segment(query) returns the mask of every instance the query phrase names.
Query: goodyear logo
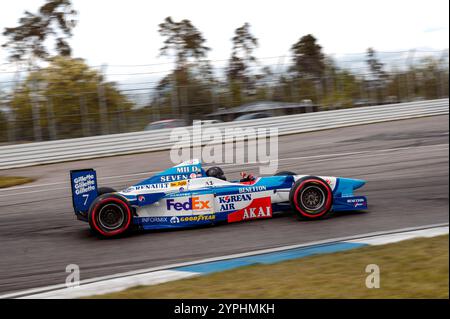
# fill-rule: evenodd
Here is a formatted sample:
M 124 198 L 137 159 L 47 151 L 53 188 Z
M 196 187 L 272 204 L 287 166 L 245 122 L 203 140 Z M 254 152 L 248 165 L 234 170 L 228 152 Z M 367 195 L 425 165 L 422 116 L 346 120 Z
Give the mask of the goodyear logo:
M 207 215 L 203 215 L 191 216 L 181 217 L 178 219 L 182 222 L 193 222 L 208 221 L 215 220 L 215 215 L 211 214 Z

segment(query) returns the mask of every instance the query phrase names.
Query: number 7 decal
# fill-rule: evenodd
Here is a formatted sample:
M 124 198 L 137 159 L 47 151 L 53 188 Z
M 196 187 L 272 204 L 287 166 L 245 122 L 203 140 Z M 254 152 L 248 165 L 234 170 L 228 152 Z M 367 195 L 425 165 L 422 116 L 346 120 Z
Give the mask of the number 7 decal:
M 89 197 L 89 194 L 84 194 L 81 196 L 85 197 L 84 205 L 86 205 Z

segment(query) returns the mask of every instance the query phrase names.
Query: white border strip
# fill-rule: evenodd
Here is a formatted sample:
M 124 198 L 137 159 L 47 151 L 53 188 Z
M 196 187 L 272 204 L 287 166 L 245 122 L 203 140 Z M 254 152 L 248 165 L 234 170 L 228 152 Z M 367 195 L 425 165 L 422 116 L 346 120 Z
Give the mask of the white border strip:
M 449 233 L 449 223 L 437 224 L 370 233 L 346 237 L 337 238 L 293 245 L 272 248 L 205 259 L 189 262 L 174 264 L 128 272 L 107 276 L 93 278 L 81 281 L 78 287 L 67 288 L 65 284 L 55 285 L 27 290 L 3 295 L 0 295 L 0 299 L 9 298 L 76 298 L 119 291 L 138 285 L 151 285 L 194 276 L 199 275 L 198 273 L 179 271 L 172 269 L 181 267 L 219 261 L 283 251 L 298 248 L 303 248 L 340 242 L 349 242 L 366 244 L 371 245 L 380 245 L 420 237 L 432 237 Z

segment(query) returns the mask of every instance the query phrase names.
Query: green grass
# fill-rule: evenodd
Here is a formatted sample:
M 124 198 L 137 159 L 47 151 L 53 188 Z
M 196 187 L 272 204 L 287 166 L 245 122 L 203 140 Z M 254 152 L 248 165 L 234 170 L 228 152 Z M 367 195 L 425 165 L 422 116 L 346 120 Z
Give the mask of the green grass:
M 5 188 L 19 185 L 27 183 L 34 181 L 34 179 L 33 178 L 14 176 L 0 176 L 0 188 Z
M 255 265 L 218 273 L 151 286 L 140 286 L 120 292 L 97 296 L 92 298 L 449 298 L 449 261 L 448 252 L 449 236 L 445 235 L 432 238 L 421 238 L 380 246 L 370 246 L 343 252 L 324 255 L 319 255 L 268 265 Z M 368 264 L 377 264 L 380 268 L 380 289 L 368 289 L 365 285 L 366 276 L 365 269 Z

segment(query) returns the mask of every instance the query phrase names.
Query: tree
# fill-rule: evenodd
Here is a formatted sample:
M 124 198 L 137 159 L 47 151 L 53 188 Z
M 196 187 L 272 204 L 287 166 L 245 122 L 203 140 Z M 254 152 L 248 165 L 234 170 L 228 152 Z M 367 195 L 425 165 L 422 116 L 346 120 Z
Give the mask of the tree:
M 236 29 L 234 37 L 232 39 L 233 44 L 231 57 L 229 61 L 229 64 L 227 72 L 228 78 L 231 80 L 243 80 L 247 78 L 247 72 L 252 63 L 256 62 L 256 58 L 253 56 L 253 52 L 258 46 L 258 39 L 251 34 L 250 29 L 250 23 L 244 23 L 244 25 Z
M 384 64 L 379 61 L 376 55 L 376 51 L 372 48 L 368 48 L 367 53 L 367 59 L 366 61 L 369 67 L 369 69 L 373 77 L 377 79 L 381 79 L 381 78 L 385 77 L 386 74 L 383 69 L 384 68 Z
M 7 103 L 7 97 L 5 93 L 0 89 L 0 143 L 5 142 L 8 140 L 8 131 L 9 127 L 8 120 L 8 115 L 9 109 Z
M 199 96 L 210 96 L 209 90 L 199 95 L 199 90 L 203 91 L 207 88 L 206 84 L 213 82 L 212 70 L 209 62 L 205 59 L 210 48 L 204 45 L 206 41 L 199 30 L 190 21 L 186 19 L 176 22 L 171 17 L 167 17 L 159 26 L 159 34 L 165 38 L 163 47 L 160 48 L 160 54 L 166 56 L 175 56 L 175 69 L 170 76 L 161 80 L 158 87 L 164 89 L 167 94 L 167 88 L 170 88 L 170 98 L 172 106 L 172 113 L 179 115 L 181 109 L 181 116 L 187 120 L 191 119 L 193 115 L 198 114 L 198 108 L 190 108 L 191 104 L 203 104 L 208 103 L 202 99 L 198 102 Z
M 30 73 L 26 79 L 12 94 L 11 107 L 15 118 L 16 138 L 23 140 L 32 140 L 35 136 L 33 129 L 37 126 L 41 128 L 43 139 L 68 138 L 101 134 L 98 87 L 102 85 L 104 89 L 105 102 L 107 106 L 107 121 L 113 132 L 123 132 L 128 130 L 123 125 L 126 118 L 126 113 L 130 111 L 132 104 L 116 88 L 114 83 L 106 82 L 98 72 L 88 67 L 82 59 L 74 59 L 67 57 L 58 56 L 51 59 L 48 67 Z M 37 109 L 38 117 L 33 116 L 33 108 Z
M 367 57 L 366 62 L 368 65 L 371 76 L 371 79 L 369 80 L 370 86 L 369 91 L 375 91 L 375 100 L 380 104 L 383 100 L 383 96 L 384 96 L 383 92 L 386 86 L 387 75 L 384 69 L 384 64 L 379 61 L 376 55 L 376 51 L 372 48 L 368 48 L 367 53 Z
M 309 34 L 302 37 L 291 47 L 291 51 L 293 55 L 294 66 L 292 70 L 297 73 L 297 76 L 302 77 L 307 76 L 305 77 L 321 78 L 323 74 L 325 69 L 325 65 L 324 61 L 325 57 L 322 51 L 322 47 L 318 45 L 316 39 L 313 35 Z
M 250 23 L 245 23 L 241 27 L 237 28 L 232 39 L 233 47 L 227 70 L 227 77 L 230 85 L 233 103 L 234 106 L 242 103 L 242 93 L 245 91 L 255 90 L 255 78 L 250 74 L 249 69 L 256 61 L 256 59 L 253 55 L 253 51 L 258 47 L 258 39 L 251 34 L 250 29 Z
M 14 62 L 28 62 L 29 66 L 34 65 L 38 59 L 47 60 L 50 56 L 45 44 L 48 38 L 53 37 L 55 41 L 55 49 L 58 54 L 65 56 L 71 56 L 71 49 L 67 41 L 72 35 L 72 30 L 76 23 L 74 19 L 77 13 L 72 7 L 70 0 L 47 0 L 45 4 L 40 7 L 38 13 L 32 13 L 25 11 L 24 16 L 19 19 L 19 26 L 4 29 L 3 35 L 10 39 L 2 46 L 10 49 L 10 60 Z
M 163 23 L 159 24 L 159 33 L 166 38 L 164 41 L 164 46 L 160 50 L 160 54 L 163 55 L 169 56 L 172 50 L 175 56 L 177 69 L 178 68 L 184 67 L 190 57 L 198 60 L 205 57 L 210 49 L 204 45 L 205 40 L 199 30 L 188 20 L 184 19 L 179 22 L 173 21 L 171 17 L 166 17 Z

